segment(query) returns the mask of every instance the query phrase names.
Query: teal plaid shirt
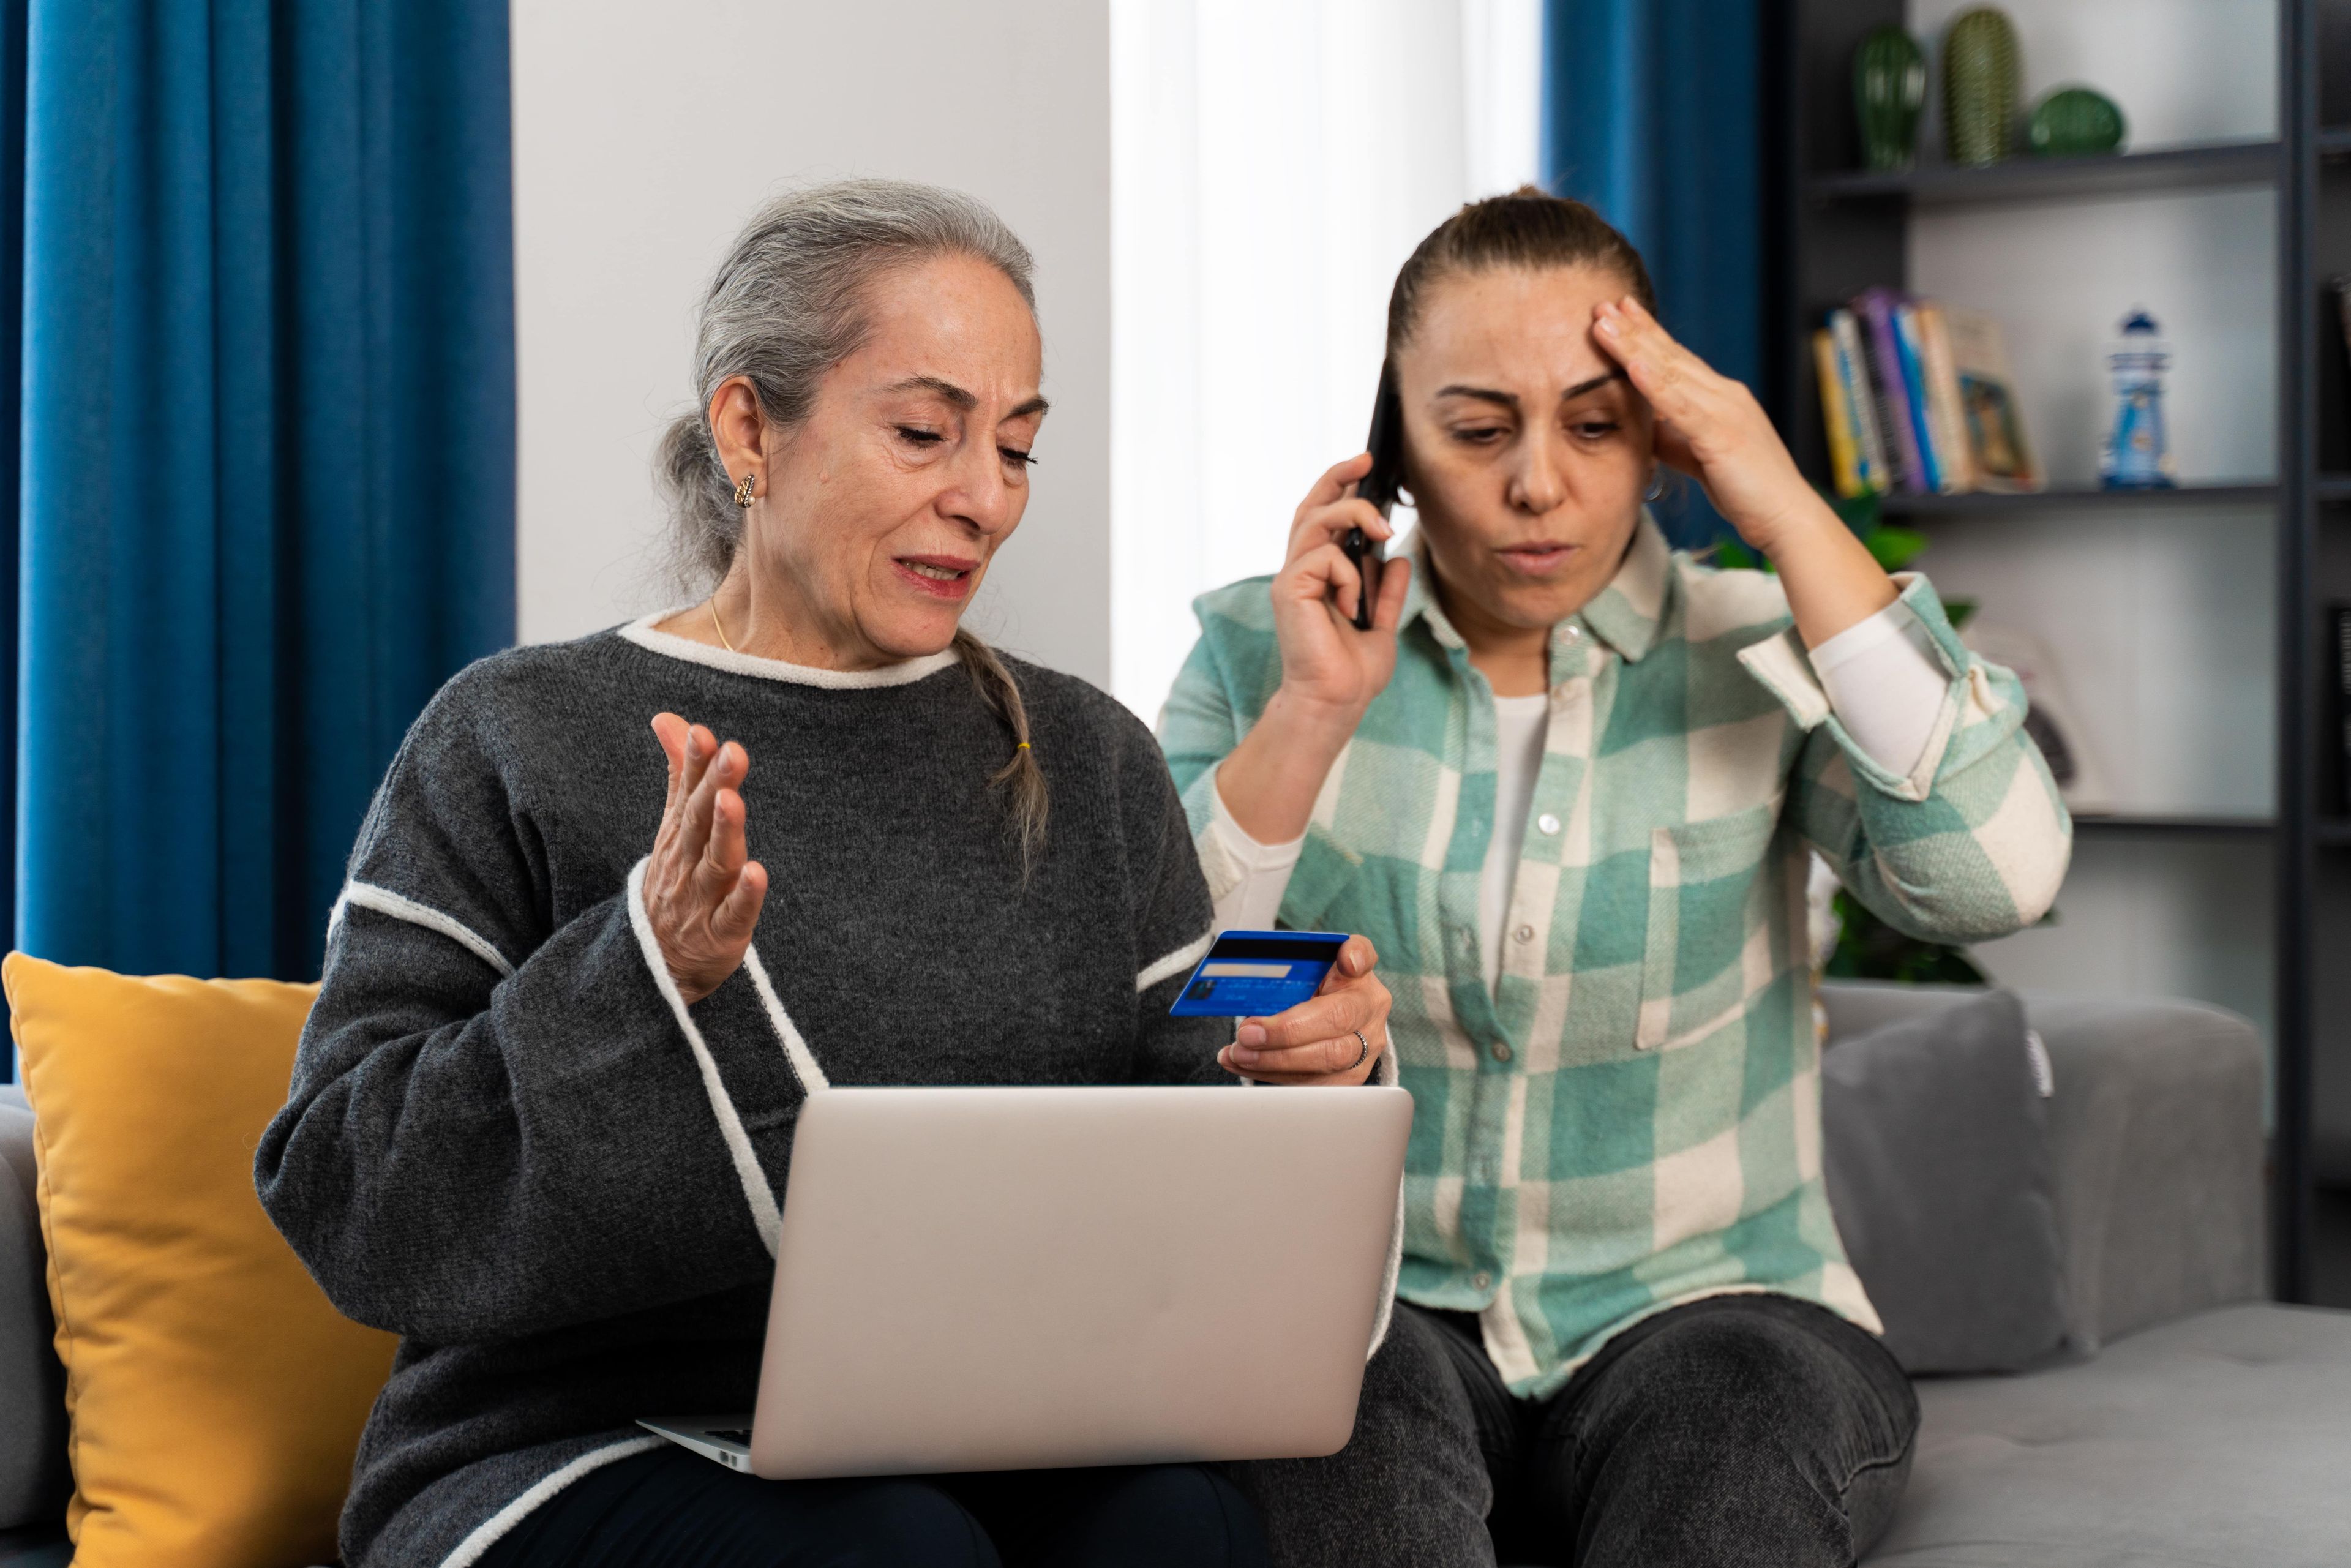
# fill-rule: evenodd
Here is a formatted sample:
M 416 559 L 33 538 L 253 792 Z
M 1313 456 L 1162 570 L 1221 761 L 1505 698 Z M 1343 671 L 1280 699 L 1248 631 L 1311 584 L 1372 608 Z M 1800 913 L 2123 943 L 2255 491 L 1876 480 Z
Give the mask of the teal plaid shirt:
M 1491 690 L 1431 594 L 1422 553 L 1405 610 L 1396 672 L 1325 781 L 1279 915 L 1285 927 L 1363 932 L 1374 940 L 1395 1001 L 1391 1030 L 1404 1083 L 1415 1096 L 1399 1295 L 1422 1306 L 1481 1313 L 1487 1351 L 1515 1392 L 1548 1395 L 1614 1333 L 1643 1316 L 1708 1294 L 1763 1289 L 1813 1300 L 1875 1331 L 1880 1326 L 1838 1239 L 1821 1177 L 1820 1092 L 1805 894 L 1809 852 L 1817 850 L 1864 904 L 1902 930 L 1951 943 L 2012 933 L 2045 913 L 2069 860 L 2071 825 L 2043 758 L 2021 728 L 2026 702 L 2013 675 L 1967 653 L 1924 579 L 1905 580 L 1896 613 L 1916 618 L 1951 679 L 1923 758 L 1904 777 L 1858 749 L 1829 706 L 1772 576 L 1711 570 L 1673 552 L 1645 517 L 1624 565 L 1604 591 L 1552 632 L 1548 733 L 1510 905 L 1499 988 L 1489 991 L 1479 957 L 1479 887 L 1495 814 L 1496 723 Z M 1240 875 L 1210 833 L 1215 767 L 1255 722 L 1281 678 L 1268 585 L 1260 577 L 1200 597 L 1201 635 L 1170 695 L 1160 733 L 1217 897 Z

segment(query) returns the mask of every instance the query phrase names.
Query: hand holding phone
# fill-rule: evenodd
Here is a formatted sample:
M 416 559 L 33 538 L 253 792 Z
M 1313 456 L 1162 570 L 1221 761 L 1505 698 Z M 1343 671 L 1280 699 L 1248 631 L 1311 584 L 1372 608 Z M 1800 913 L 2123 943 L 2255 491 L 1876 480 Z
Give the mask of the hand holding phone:
M 1281 689 L 1265 718 L 1271 723 L 1282 713 L 1301 715 L 1318 732 L 1315 745 L 1347 728 L 1385 685 L 1395 669 L 1397 629 L 1412 569 L 1408 559 L 1382 562 L 1377 555 L 1389 530 L 1381 507 L 1394 497 L 1395 436 L 1382 439 L 1391 457 L 1384 468 L 1373 453 L 1362 453 L 1334 465 L 1318 478 L 1293 514 L 1284 563 L 1270 589 L 1271 606 L 1281 660 Z M 1381 499 L 1374 502 L 1363 492 L 1367 483 Z

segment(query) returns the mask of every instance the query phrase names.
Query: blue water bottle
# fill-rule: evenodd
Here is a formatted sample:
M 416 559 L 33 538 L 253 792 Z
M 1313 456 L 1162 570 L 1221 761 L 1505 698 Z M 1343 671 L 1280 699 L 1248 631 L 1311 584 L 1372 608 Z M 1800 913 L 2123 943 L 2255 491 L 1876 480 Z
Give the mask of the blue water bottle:
M 2100 473 L 2103 487 L 2111 490 L 2169 488 L 2177 486 L 2176 466 L 2169 450 L 2162 410 L 2162 377 L 2170 358 L 2155 319 L 2143 308 L 2136 308 L 2121 324 L 2116 349 L 2107 356 L 2116 400 L 2114 425 L 2101 453 Z

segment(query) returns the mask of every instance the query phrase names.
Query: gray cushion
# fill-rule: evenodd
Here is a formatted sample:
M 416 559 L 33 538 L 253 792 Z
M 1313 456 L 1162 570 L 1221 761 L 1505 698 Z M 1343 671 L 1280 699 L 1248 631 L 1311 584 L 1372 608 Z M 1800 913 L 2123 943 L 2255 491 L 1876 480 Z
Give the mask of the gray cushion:
M 2172 998 L 2068 996 L 2025 991 L 2024 1009 L 2053 1063 L 2056 1092 L 2048 1108 L 2059 1226 L 2064 1243 L 2069 1343 L 2081 1352 L 2143 1326 L 2267 1294 L 2263 1047 L 2248 1021 L 2218 1009 Z M 1822 988 L 1833 1043 L 1901 1018 L 1931 1016 L 1981 996 L 1980 988 L 1832 982 Z
M 1822 1066 L 1823 1171 L 1831 1204 L 1850 1258 L 1881 1317 L 1888 1347 L 1912 1373 L 2010 1372 L 2056 1351 L 2065 1332 L 2062 1254 L 2053 1203 L 2047 1114 L 2019 1000 L 2009 991 L 1990 991 L 1930 1015 L 1902 1019 L 1829 1047 Z
M 0 1530 L 61 1517 L 70 1483 L 67 1465 L 62 1369 L 55 1354 L 37 1209 L 31 1113 L 14 1086 L 0 1092 Z
M 2094 1351 L 2108 1340 L 2220 1304 L 2267 1296 L 2263 1049 L 2248 1021 L 2218 1009 L 2158 998 L 2026 997 L 2027 1011 L 2052 1056 L 2058 1089 L 2050 1111 L 2069 1294 L 2069 1337 L 2077 1350 Z
M 2346 1501 L 2351 1449 L 2351 1313 L 2261 1303 L 2222 1308 L 2148 1330 L 2110 1345 L 2096 1359 L 2013 1377 L 1927 1381 L 1919 1388 L 1924 1416 L 1908 1490 L 1892 1527 L 1869 1561 L 1908 1568 L 2124 1568 L 2127 1565 L 2262 1564 L 2266 1568 L 2336 1568 L 2351 1560 L 2351 1502 Z

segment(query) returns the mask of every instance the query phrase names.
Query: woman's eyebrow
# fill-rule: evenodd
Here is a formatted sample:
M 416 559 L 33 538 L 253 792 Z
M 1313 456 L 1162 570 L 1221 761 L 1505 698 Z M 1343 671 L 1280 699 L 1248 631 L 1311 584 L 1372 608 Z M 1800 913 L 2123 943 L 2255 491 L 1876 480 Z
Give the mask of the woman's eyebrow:
M 927 391 L 944 399 L 956 408 L 967 412 L 977 408 L 979 401 L 977 395 L 943 378 L 930 375 L 916 375 L 894 383 L 884 389 L 888 392 Z M 1009 412 L 1006 418 L 1017 418 L 1046 413 L 1050 405 L 1044 396 L 1037 395 L 1029 399 Z
M 1585 394 L 1613 382 L 1627 379 L 1624 371 L 1621 367 L 1573 385 L 1562 392 L 1561 402 L 1565 402 Z
M 1517 411 L 1520 406 L 1519 397 L 1508 392 L 1456 383 L 1439 388 L 1434 395 L 1437 398 L 1455 396 L 1470 398 L 1491 402 Z M 1625 373 L 1620 367 L 1568 387 L 1560 396 L 1563 403 L 1614 382 L 1625 379 Z
M 1450 384 L 1437 390 L 1434 396 L 1438 399 L 1454 396 L 1466 397 L 1496 403 L 1516 411 L 1520 404 L 1516 395 L 1506 392 L 1459 384 Z

